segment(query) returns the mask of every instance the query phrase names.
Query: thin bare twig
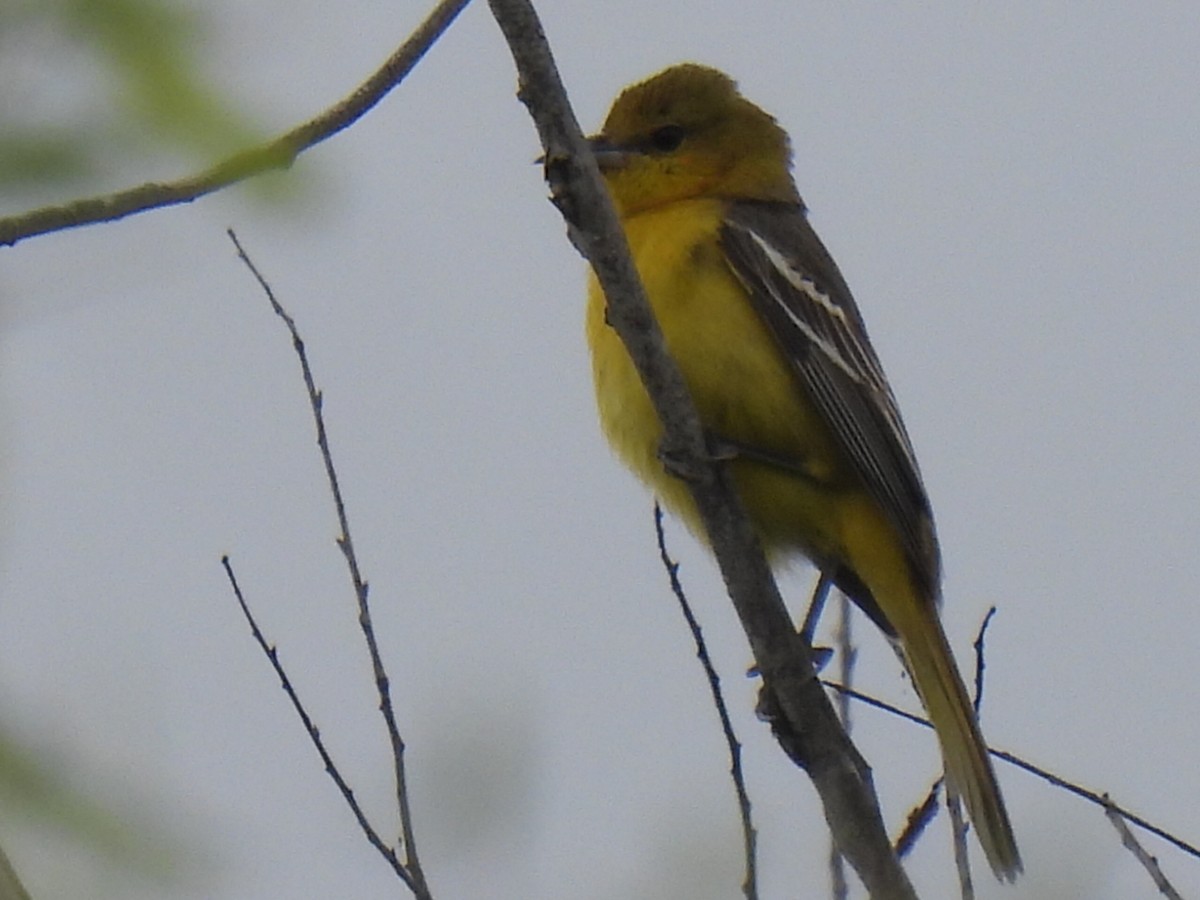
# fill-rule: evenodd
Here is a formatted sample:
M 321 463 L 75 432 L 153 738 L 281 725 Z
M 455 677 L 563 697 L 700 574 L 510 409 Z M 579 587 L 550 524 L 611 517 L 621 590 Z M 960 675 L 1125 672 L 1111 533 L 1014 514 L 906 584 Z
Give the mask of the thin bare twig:
M 975 900 L 966 839 L 968 827 L 957 795 L 952 791 L 947 791 L 945 801 L 951 823 L 953 849 L 960 889 L 961 900 Z
M 1189 856 L 1200 859 L 1200 848 L 1114 802 L 1105 795 L 1069 781 L 1010 752 L 989 746 L 988 752 L 992 756 L 1027 772 L 1051 784 L 1107 810 L 1111 808 L 1126 821 L 1168 842 Z M 845 693 L 856 700 L 926 728 L 933 728 L 928 720 L 877 698 L 828 680 L 822 680 L 821 684 L 833 691 Z
M 852 686 L 857 654 L 852 637 L 852 603 L 844 592 L 838 591 L 838 614 L 835 638 L 839 660 L 839 677 L 843 685 Z M 829 862 L 831 878 L 831 891 L 833 900 L 848 900 L 849 886 L 846 876 L 844 858 L 835 841 L 831 842 Z M 810 641 L 815 625 L 813 610 L 817 605 L 817 595 L 821 594 L 823 603 L 832 582 L 822 571 L 814 591 L 814 596 L 804 627 Z M 835 707 L 840 721 L 847 734 L 852 732 L 850 697 L 839 693 Z
M 1007 751 L 990 748 L 989 753 L 994 757 L 1009 763 L 1071 793 L 1103 808 L 1115 810 L 1128 822 L 1166 841 L 1188 855 L 1200 860 L 1200 848 L 1169 832 L 1141 816 L 1114 802 L 1105 800 L 1105 795 L 1069 781 L 1029 762 Z
M 312 720 L 294 688 L 287 673 L 278 656 L 277 648 L 267 641 L 245 599 L 235 575 L 228 554 L 220 559 L 225 573 L 255 640 L 263 651 L 280 680 L 283 688 L 298 715 L 326 770 L 335 783 L 352 812 L 358 824 L 370 843 L 386 860 L 398 876 L 418 897 L 422 896 L 408 871 L 393 849 L 385 844 L 368 820 L 355 795 L 326 748 L 318 728 Z
M 911 810 L 906 819 L 905 826 L 896 840 L 895 845 L 897 854 L 902 860 L 909 854 L 929 824 L 936 816 L 939 806 L 938 802 L 942 783 L 942 779 L 938 778 L 933 784 L 928 791 L 922 803 Z
M 710 455 L 698 416 L 678 368 L 671 359 L 642 289 L 613 206 L 567 98 L 538 18 L 528 0 L 489 0 L 489 6 L 509 45 L 519 74 L 518 96 L 527 106 L 542 140 L 552 196 L 568 223 L 569 238 L 592 265 L 607 298 L 607 319 L 624 342 L 664 426 L 666 453 L 690 476 L 686 479 L 763 680 L 769 708 L 775 713 L 771 727 L 790 757 L 805 769 L 821 797 L 828 825 L 875 900 L 915 899 L 915 892 L 893 853 L 880 814 L 869 767 L 841 729 L 831 705 L 814 676 L 810 650 L 795 630 L 727 471 Z
M 41 208 L 0 219 L 0 247 L 12 245 L 26 238 L 55 231 L 119 219 L 134 213 L 193 201 L 202 196 L 266 171 L 288 168 L 303 151 L 348 127 L 374 106 L 393 88 L 400 83 L 470 0 L 441 0 L 426 19 L 381 67 L 347 97 L 312 119 L 261 145 L 243 150 L 200 173 L 169 182 L 152 182 L 114 193 Z
M 838 616 L 835 637 L 839 659 L 839 676 L 843 684 L 852 687 L 858 652 L 853 642 L 852 631 L 852 617 L 853 609 L 850 599 L 843 593 L 838 591 Z M 850 698 L 840 694 L 836 706 L 839 718 L 847 732 L 851 732 Z
M 431 896 L 418 858 L 406 780 L 404 756 L 405 746 L 399 731 L 390 694 L 390 684 L 374 632 L 368 601 L 369 585 L 362 576 L 354 549 L 344 500 L 329 444 L 322 408 L 324 398 L 315 383 L 303 340 L 291 315 L 282 307 L 269 284 L 245 252 L 233 230 L 227 232 L 236 249 L 239 257 L 251 272 L 265 293 L 275 313 L 284 323 L 289 332 L 300 366 L 316 430 L 317 440 L 334 504 L 340 532 L 336 542 L 346 560 L 359 610 L 359 623 L 371 661 L 380 710 L 384 720 L 392 751 L 396 796 L 400 820 L 404 867 L 409 876 L 409 885 L 420 900 Z
M 973 705 L 977 718 L 981 713 L 984 689 L 986 661 L 985 644 L 986 632 L 997 611 L 996 606 L 992 605 L 982 621 L 973 645 L 975 656 L 975 669 Z
M 1107 817 L 1119 834 L 1123 844 L 1134 856 L 1149 874 L 1160 893 L 1171 900 L 1183 900 L 1183 898 L 1168 880 L 1159 865 L 1157 858 L 1150 854 L 1138 841 L 1126 824 L 1124 817 L 1112 803 L 1106 793 L 1103 797 L 1106 802 L 1105 811 Z
M 697 656 L 704 670 L 730 755 L 731 765 L 730 772 L 735 788 L 743 837 L 745 873 L 742 889 L 746 900 L 757 900 L 757 833 L 752 821 L 751 804 L 746 787 L 742 765 L 742 748 L 734 730 L 721 689 L 720 678 L 710 658 L 700 625 L 693 612 L 678 575 L 679 565 L 670 556 L 667 550 L 661 505 L 654 503 L 654 524 L 661 561 L 668 575 L 671 588 L 678 602 L 696 647 Z

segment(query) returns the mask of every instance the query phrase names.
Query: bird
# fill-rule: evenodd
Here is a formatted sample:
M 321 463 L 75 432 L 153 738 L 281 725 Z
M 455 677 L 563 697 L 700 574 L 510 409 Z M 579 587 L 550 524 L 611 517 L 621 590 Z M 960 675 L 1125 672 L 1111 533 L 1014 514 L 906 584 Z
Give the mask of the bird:
M 598 133 L 588 138 L 668 350 L 680 368 L 715 456 L 723 462 L 773 566 L 806 558 L 855 603 L 897 647 L 939 740 L 948 788 L 961 798 L 990 866 L 1000 881 L 1014 881 L 1023 868 L 1014 833 L 976 716 L 939 618 L 942 568 L 931 505 L 895 398 L 848 285 L 812 226 L 792 175 L 791 141 L 776 119 L 741 95 L 734 79 L 715 68 L 684 62 L 621 90 Z M 605 295 L 593 273 L 588 286 L 586 330 L 601 428 L 616 454 L 702 540 L 703 526 L 687 485 L 663 465 L 661 424 L 623 344 L 607 322 Z

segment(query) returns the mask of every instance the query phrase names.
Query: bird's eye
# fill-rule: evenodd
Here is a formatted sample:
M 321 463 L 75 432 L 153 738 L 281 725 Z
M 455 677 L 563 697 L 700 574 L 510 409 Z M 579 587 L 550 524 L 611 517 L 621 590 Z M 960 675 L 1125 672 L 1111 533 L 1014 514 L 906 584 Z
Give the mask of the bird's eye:
M 655 152 L 670 152 L 676 150 L 683 142 L 685 135 L 684 129 L 677 125 L 665 125 L 652 132 L 650 136 L 650 143 Z

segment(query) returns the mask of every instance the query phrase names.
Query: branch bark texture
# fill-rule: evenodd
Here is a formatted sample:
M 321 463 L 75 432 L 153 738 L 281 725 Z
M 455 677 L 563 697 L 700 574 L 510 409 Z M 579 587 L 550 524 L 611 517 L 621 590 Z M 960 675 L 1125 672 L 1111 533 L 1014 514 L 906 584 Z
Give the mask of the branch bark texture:
M 489 0 L 489 5 L 510 46 L 519 75 L 519 96 L 531 113 L 546 152 L 547 171 L 554 200 L 566 218 L 572 242 L 593 267 L 608 298 L 608 319 L 625 343 L 662 420 L 671 452 L 694 477 L 689 480 L 727 587 L 746 634 L 768 694 L 768 707 L 779 712 L 772 725 L 791 755 L 808 772 L 820 796 L 835 840 L 874 898 L 916 898 L 916 894 L 892 852 L 880 815 L 869 768 L 850 742 L 813 672 L 809 648 L 796 632 L 744 510 L 722 468 L 708 455 L 699 419 L 678 368 L 670 358 L 631 259 L 617 215 L 569 103 L 536 13 L 528 0 Z

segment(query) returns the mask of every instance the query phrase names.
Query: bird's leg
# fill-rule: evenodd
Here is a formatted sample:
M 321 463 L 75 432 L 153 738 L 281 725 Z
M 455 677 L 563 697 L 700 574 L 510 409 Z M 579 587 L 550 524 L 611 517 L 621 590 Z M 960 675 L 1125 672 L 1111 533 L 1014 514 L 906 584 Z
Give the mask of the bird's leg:
M 833 656 L 834 650 L 830 647 L 812 645 L 814 632 L 830 590 L 833 586 L 833 579 L 822 571 L 814 589 L 804 621 L 799 633 L 811 650 L 814 671 L 820 673 Z M 756 677 L 760 674 L 756 665 L 747 670 L 747 677 Z
M 690 454 L 684 452 L 665 439 L 660 443 L 657 454 L 667 472 L 682 480 L 694 483 L 701 481 L 704 474 L 695 464 Z M 744 456 L 745 452 L 742 447 L 706 429 L 705 434 L 705 462 L 728 462 Z
M 783 456 L 732 440 L 711 431 L 706 431 L 705 436 L 708 462 L 728 462 L 743 460 L 774 468 L 788 474 L 814 482 L 819 481 L 811 471 L 803 458 L 795 456 Z M 669 473 L 683 480 L 695 482 L 701 479 L 702 475 L 692 463 L 686 454 L 673 447 L 665 439 L 659 446 L 658 457 Z
M 708 432 L 707 439 L 711 458 L 720 461 L 744 460 L 773 468 L 788 474 L 814 483 L 819 481 L 812 472 L 807 460 L 800 456 L 788 455 L 786 456 L 726 438 L 718 434 Z
M 703 466 L 704 459 L 698 466 L 692 454 L 665 437 L 660 443 L 656 455 L 667 473 L 688 483 L 696 484 L 704 481 L 707 474 Z M 713 461 L 719 457 L 713 457 L 710 450 L 707 461 Z
M 799 633 L 811 647 L 817 625 L 834 580 L 822 570 L 810 600 L 808 609 L 802 626 Z

